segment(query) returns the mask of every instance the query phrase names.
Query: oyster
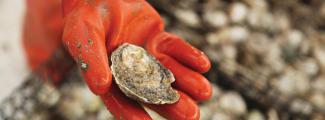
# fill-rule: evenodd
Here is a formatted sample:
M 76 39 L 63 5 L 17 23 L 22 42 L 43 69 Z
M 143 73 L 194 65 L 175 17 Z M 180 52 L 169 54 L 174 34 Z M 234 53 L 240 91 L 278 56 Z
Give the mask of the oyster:
M 127 44 L 129 43 L 125 43 L 118 47 L 112 54 L 111 59 L 112 63 L 111 67 L 112 71 L 115 81 L 123 93 L 127 96 L 135 100 L 140 101 L 151 104 L 170 104 L 174 103 L 179 100 L 179 95 L 176 90 L 171 87 L 171 83 L 175 81 L 175 79 L 172 73 L 162 65 L 152 56 L 148 53 L 142 48 L 135 45 Z

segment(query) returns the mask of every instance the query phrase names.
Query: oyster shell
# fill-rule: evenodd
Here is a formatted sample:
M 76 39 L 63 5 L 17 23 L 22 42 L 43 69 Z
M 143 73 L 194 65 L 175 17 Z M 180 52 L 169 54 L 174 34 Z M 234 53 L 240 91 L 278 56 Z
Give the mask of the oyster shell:
M 169 104 L 174 103 L 179 100 L 179 95 L 176 90 L 171 87 L 171 83 L 175 81 L 173 74 L 167 69 L 163 66 L 152 56 L 148 53 L 142 48 L 137 46 L 125 43 L 117 48 L 112 54 L 111 59 L 112 63 L 111 67 L 112 71 L 115 81 L 123 93 L 127 96 L 135 100 L 140 101 L 151 104 Z

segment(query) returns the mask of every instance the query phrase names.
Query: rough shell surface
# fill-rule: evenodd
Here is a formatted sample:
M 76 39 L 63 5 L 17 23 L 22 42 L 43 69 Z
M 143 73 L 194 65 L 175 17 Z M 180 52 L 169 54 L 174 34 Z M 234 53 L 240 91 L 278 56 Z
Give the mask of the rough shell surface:
M 136 100 L 151 104 L 169 104 L 174 103 L 179 100 L 179 95 L 176 90 L 171 87 L 171 83 L 175 81 L 173 74 L 167 69 L 163 66 L 152 56 L 148 53 L 142 48 L 137 46 L 125 43 L 115 50 L 112 54 L 111 58 L 112 64 L 111 68 L 115 81 L 124 94 L 129 97 Z

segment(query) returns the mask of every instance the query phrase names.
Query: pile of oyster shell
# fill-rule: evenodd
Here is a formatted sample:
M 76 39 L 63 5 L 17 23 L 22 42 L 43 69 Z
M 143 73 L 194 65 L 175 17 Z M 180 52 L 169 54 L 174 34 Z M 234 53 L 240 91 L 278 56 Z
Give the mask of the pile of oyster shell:
M 240 0 L 236 1 L 222 0 L 149 0 L 162 14 L 167 26 L 167 30 L 180 36 L 192 44 L 204 51 L 209 57 L 213 64 L 213 68 L 207 75 L 210 81 L 214 83 L 219 92 L 212 100 L 206 103 L 202 103 L 202 118 L 223 120 L 234 119 L 248 119 L 252 120 L 267 119 L 288 119 L 292 118 L 309 119 L 325 119 L 325 21 L 325 0 Z

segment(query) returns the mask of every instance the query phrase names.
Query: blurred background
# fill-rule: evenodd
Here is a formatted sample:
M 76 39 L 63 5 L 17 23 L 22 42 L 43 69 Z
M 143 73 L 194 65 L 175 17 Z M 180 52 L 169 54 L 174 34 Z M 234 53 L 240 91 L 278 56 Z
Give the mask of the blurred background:
M 200 104 L 202 120 L 309 120 L 325 120 L 325 0 L 319 0 L 148 0 L 158 11 L 164 19 L 166 30 L 178 35 L 206 53 L 212 62 L 213 67 L 205 76 L 212 82 L 214 91 L 213 98 Z M 57 88 L 52 85 L 33 80 L 27 67 L 23 51 L 21 47 L 21 27 L 24 10 L 24 0 L 0 0 L 0 100 L 2 100 L 0 115 L 5 116 L 12 116 L 16 119 L 47 119 L 51 118 L 70 119 L 113 119 L 103 106 L 101 102 L 97 97 L 93 96 L 82 82 L 77 70 L 70 73 L 65 83 Z M 149 112 L 156 119 L 164 119 L 154 113 Z
M 25 8 L 25 0 L 0 0 L 0 100 L 4 99 L 13 89 L 19 86 L 23 82 L 24 78 L 28 75 L 28 71 L 27 64 L 22 46 L 22 27 Z

